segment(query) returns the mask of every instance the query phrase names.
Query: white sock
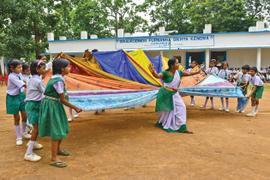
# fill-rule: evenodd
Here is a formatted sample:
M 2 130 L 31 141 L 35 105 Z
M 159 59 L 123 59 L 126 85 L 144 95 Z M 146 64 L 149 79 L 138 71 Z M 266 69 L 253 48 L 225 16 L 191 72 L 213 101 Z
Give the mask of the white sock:
M 259 112 L 258 111 L 258 105 L 256 105 L 255 108 L 255 113 Z
M 222 109 L 224 109 L 224 98 L 221 98 L 221 101 Z
M 252 113 L 256 113 L 256 106 L 252 106 Z
M 226 109 L 229 109 L 229 99 L 226 99 Z
M 25 133 L 26 127 L 26 122 L 22 122 L 22 133 Z
M 16 135 L 17 139 L 21 139 L 22 138 L 21 134 L 20 125 L 15 125 Z
M 191 104 L 194 104 L 195 106 L 195 98 L 193 97 L 191 97 Z
M 35 143 L 35 141 L 30 140 L 29 145 L 28 143 L 28 147 L 26 153 L 28 155 L 29 155 L 33 153 L 33 147 Z

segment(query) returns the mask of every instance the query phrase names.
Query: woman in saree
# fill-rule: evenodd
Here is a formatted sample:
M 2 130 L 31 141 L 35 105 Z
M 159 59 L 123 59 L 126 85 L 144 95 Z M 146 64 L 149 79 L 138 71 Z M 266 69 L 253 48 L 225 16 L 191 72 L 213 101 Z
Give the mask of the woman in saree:
M 156 105 L 156 112 L 160 112 L 159 121 L 157 122 L 157 126 L 168 132 L 189 133 L 193 132 L 188 131 L 186 123 L 186 107 L 183 100 L 178 92 L 180 85 L 182 76 L 191 75 L 197 74 L 200 71 L 191 73 L 179 71 L 179 64 L 178 59 L 174 58 L 168 61 L 168 69 L 158 74 L 155 70 L 152 64 L 149 65 L 149 69 L 155 78 L 159 78 L 163 80 L 164 84 L 160 89 L 157 96 Z

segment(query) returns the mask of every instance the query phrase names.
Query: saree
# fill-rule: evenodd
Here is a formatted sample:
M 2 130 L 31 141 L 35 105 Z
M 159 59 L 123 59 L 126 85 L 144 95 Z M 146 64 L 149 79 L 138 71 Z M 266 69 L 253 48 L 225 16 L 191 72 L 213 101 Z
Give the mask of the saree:
M 168 132 L 179 132 L 186 131 L 186 107 L 179 93 L 172 90 L 170 89 L 178 89 L 180 85 L 181 81 L 181 77 L 180 76 L 179 71 L 175 71 L 174 77 L 172 81 L 168 83 L 164 83 L 164 87 L 162 87 L 159 91 L 157 101 L 156 110 L 161 113 L 160 114 L 159 119 L 157 125 L 164 130 Z M 161 97 L 163 98 L 158 98 Z

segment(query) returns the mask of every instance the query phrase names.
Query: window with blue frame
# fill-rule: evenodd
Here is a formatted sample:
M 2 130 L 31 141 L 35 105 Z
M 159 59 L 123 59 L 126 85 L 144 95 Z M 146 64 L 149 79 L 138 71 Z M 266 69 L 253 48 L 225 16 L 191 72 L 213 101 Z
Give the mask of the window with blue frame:
M 215 59 L 219 62 L 223 62 L 227 60 L 227 55 L 226 51 L 214 51 L 212 52 L 211 53 L 211 59 Z
M 186 68 L 189 68 L 189 65 L 191 61 L 196 61 L 200 64 L 204 64 L 205 62 L 205 52 L 186 52 Z

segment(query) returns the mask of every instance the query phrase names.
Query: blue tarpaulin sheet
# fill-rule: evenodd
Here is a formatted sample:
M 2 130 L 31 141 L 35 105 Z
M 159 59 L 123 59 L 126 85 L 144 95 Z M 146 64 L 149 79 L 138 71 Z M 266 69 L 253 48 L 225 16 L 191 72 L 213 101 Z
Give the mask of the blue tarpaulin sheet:
M 118 50 L 118 51 L 98 52 L 94 52 L 93 55 L 95 57 L 99 64 L 102 70 L 111 74 L 127 79 L 145 84 L 149 84 L 140 74 L 132 64 L 123 50 Z
M 162 70 L 162 60 L 161 56 L 159 56 L 151 57 L 150 55 L 146 54 L 149 60 L 150 60 L 154 67 L 157 72 L 160 73 Z

